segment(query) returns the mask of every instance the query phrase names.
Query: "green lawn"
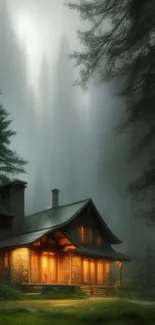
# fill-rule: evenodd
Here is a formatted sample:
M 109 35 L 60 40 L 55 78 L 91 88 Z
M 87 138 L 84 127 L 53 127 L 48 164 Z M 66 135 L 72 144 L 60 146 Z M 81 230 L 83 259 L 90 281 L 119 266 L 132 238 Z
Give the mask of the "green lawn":
M 146 306 L 140 304 L 136 304 L 116 299 L 93 299 L 95 300 L 71 301 L 67 300 L 61 301 L 32 301 L 8 302 L 0 304 L 0 325 L 67 325 L 71 324 L 76 325 L 121 325 L 151 325 L 155 324 L 155 304 Z

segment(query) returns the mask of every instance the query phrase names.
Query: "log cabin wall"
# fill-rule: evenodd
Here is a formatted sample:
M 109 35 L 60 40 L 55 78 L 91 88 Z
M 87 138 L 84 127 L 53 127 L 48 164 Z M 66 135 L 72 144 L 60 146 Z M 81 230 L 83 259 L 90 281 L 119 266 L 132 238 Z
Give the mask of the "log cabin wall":
M 72 284 L 95 285 L 103 285 L 107 286 L 111 285 L 111 273 L 110 275 L 111 264 L 109 261 L 105 261 L 86 257 L 75 255 L 73 255 L 72 260 L 72 278 L 71 280 Z
M 72 276 L 71 282 L 72 284 L 76 284 L 79 285 L 83 283 L 83 274 L 82 269 L 83 271 L 82 258 L 80 256 L 76 256 L 74 255 L 70 258 L 72 258 L 72 268 L 71 272 L 72 272 L 71 276 Z
M 12 280 L 13 283 L 49 283 L 53 283 L 79 285 L 85 284 L 86 285 L 103 285 L 107 286 L 112 284 L 110 271 L 111 267 L 111 263 L 107 261 L 99 260 L 82 256 L 77 255 L 72 252 L 65 253 L 61 252 L 59 254 L 56 252 L 43 252 L 34 249 L 24 248 L 19 248 L 11 252 L 11 256 L 9 259 L 9 253 L 4 253 L 0 255 L 0 280 L 6 282 Z M 9 265 L 9 261 L 11 264 L 11 270 Z
M 58 282 L 61 284 L 71 284 L 71 256 L 70 254 L 66 254 L 60 253 L 58 257 Z
M 27 283 L 29 282 L 30 272 L 30 250 L 27 248 L 17 248 L 11 252 L 11 258 L 10 262 L 11 266 L 11 279 L 13 283 Z

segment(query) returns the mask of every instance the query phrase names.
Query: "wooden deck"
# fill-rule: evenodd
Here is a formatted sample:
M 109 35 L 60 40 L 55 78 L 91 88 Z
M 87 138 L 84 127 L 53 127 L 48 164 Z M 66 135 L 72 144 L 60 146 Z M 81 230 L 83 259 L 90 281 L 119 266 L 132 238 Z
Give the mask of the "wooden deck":
M 115 296 L 116 288 L 115 286 L 106 286 L 92 285 L 94 286 L 88 285 L 76 285 L 56 284 L 52 284 L 48 283 L 44 284 L 39 283 L 35 284 L 24 284 L 20 285 L 20 289 L 24 292 L 28 292 L 37 293 L 41 292 L 46 293 L 52 291 L 56 291 L 54 292 L 60 291 L 65 292 L 66 290 L 69 292 L 75 292 L 80 289 L 81 290 L 89 296 L 103 296 L 107 297 L 108 296 L 110 297 Z

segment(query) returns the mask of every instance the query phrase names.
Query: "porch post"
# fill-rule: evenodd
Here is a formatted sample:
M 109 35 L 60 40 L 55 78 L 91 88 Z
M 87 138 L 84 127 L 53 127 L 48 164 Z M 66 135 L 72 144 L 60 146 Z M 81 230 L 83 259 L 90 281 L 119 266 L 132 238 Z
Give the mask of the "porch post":
M 31 248 L 29 248 L 29 264 L 28 269 L 29 267 L 28 278 L 28 282 L 30 285 L 31 281 Z
M 69 280 L 71 286 L 72 282 L 72 255 L 73 253 L 71 251 L 70 260 L 70 282 Z
M 119 262 L 119 282 L 121 286 L 122 280 L 122 262 Z
M 41 274 L 42 268 L 41 261 L 42 263 L 41 256 L 41 251 L 39 251 L 38 254 L 38 260 L 39 264 L 38 262 L 39 266 L 38 264 L 39 270 L 39 283 L 42 283 L 42 275 Z
M 59 253 L 57 253 L 56 256 L 56 270 L 57 274 L 56 275 L 56 280 L 58 284 L 59 282 L 60 274 L 59 276 L 60 272 L 60 264 Z
M 12 251 L 10 251 L 9 256 L 9 260 L 10 274 L 10 283 L 13 284 L 13 266 L 12 255 Z
M 83 271 L 83 258 L 84 257 L 80 256 L 81 260 L 81 265 L 82 279 L 81 283 L 82 282 L 81 284 L 84 284 L 83 278 L 84 280 Z

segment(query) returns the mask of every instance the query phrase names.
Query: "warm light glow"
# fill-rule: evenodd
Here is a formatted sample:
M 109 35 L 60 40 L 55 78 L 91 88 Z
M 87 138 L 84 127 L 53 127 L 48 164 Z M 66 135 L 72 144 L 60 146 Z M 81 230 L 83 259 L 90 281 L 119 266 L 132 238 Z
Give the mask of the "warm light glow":
M 34 241 L 33 246 L 40 246 L 40 240 L 39 240 L 35 242 Z
M 116 261 L 116 264 L 118 264 L 118 267 L 121 268 L 122 266 L 122 262 L 118 261 Z
M 48 266 L 48 256 L 44 254 L 42 257 L 42 266 L 43 268 L 47 268 Z
M 64 253 L 65 252 L 69 250 L 74 250 L 76 247 L 73 245 L 67 245 L 69 246 L 65 246 L 63 249 Z
M 98 236 L 97 239 L 97 244 L 100 245 L 102 241 L 100 236 Z
M 86 259 L 84 259 L 83 262 L 83 281 L 86 285 L 89 281 L 89 261 Z
M 12 253 L 13 253 L 14 257 L 19 255 L 21 257 L 24 259 L 24 258 L 28 258 L 27 257 L 29 250 L 28 248 L 17 248 L 19 249 L 15 249 Z
M 54 252 L 43 252 L 41 256 L 42 263 L 42 267 L 44 268 L 48 268 L 50 266 L 48 264 L 50 263 L 48 262 L 54 259 L 52 257 L 56 255 L 55 254 Z M 51 257 L 51 260 L 50 258 Z
M 9 268 L 9 254 L 7 251 L 4 255 L 4 268 Z
M 85 234 L 84 228 L 85 227 L 81 226 L 79 228 L 79 238 L 82 243 L 84 242 L 84 232 Z
M 54 233 L 54 237 L 57 238 L 63 238 L 64 236 L 64 234 L 62 233 L 63 232 L 57 231 Z
M 110 272 L 110 263 L 108 262 L 106 263 L 105 264 L 105 272 L 108 273 Z
M 59 243 L 61 244 L 59 245 L 64 245 L 71 244 L 71 242 L 66 238 L 62 238 L 63 239 L 60 239 Z
M 90 263 L 90 280 L 91 284 L 95 284 L 95 272 L 96 274 L 95 265 L 95 261 L 91 260 Z

